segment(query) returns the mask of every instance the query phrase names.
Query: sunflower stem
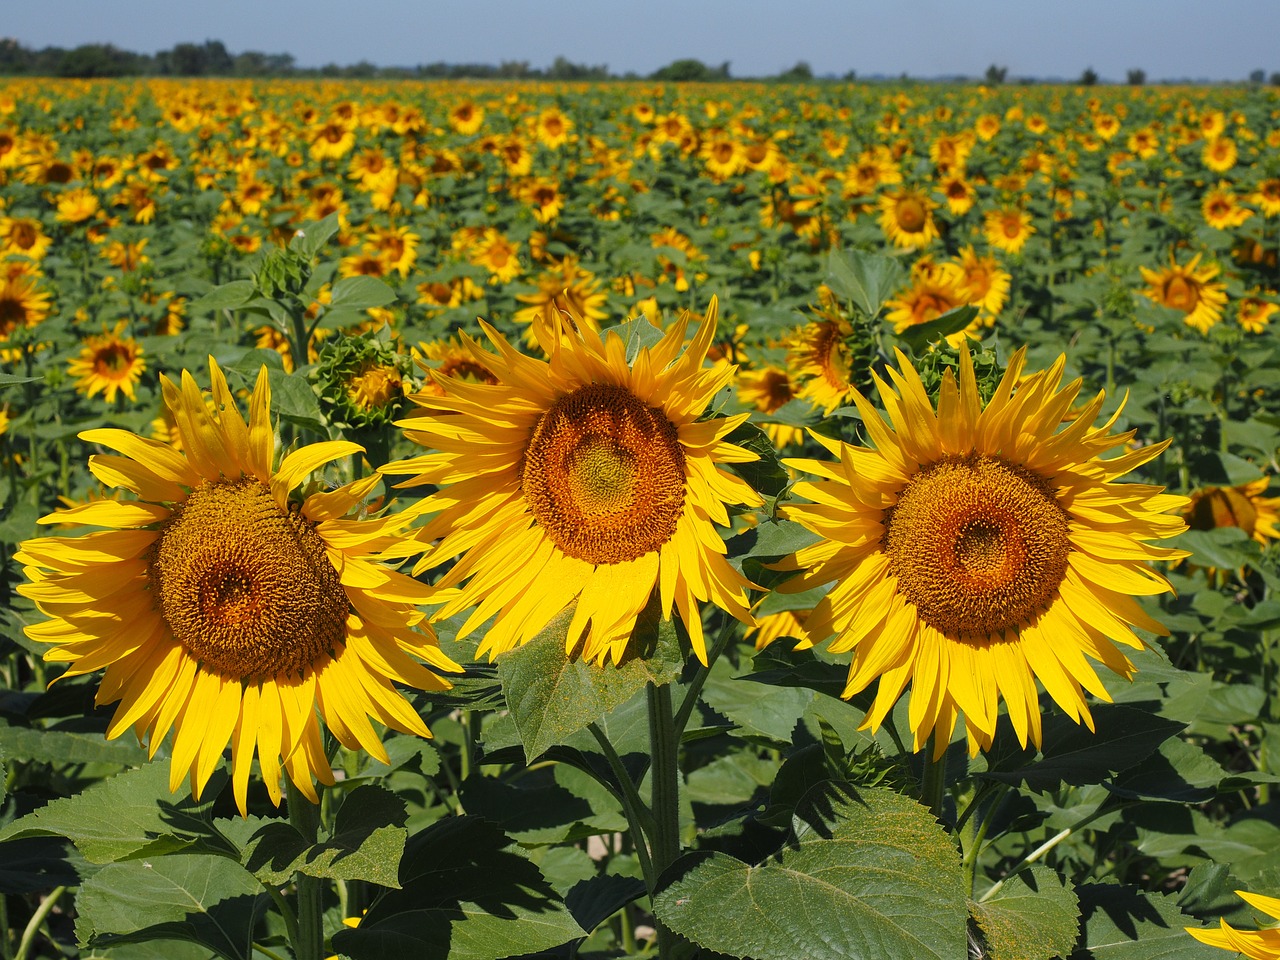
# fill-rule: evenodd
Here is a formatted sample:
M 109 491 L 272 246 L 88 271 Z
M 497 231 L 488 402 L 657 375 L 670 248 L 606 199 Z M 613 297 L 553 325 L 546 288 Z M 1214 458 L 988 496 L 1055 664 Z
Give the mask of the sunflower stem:
M 635 850 L 647 888 L 652 890 L 657 880 L 649 853 L 651 845 L 651 837 L 655 829 L 653 816 L 642 800 L 636 787 L 615 749 L 602 730 L 593 722 L 587 727 L 600 745 L 612 772 L 619 783 L 617 795 L 621 803 L 633 837 Z
M 24 930 L 15 955 L 15 960 L 25 960 L 39 930 L 50 912 L 67 889 L 67 886 L 58 886 L 41 902 L 31 917 Z
M 292 941 L 296 960 L 321 960 L 323 953 L 323 891 L 320 879 L 297 872 L 295 876 L 297 907 L 296 937 Z M 291 780 L 286 779 L 289 820 L 310 846 L 318 841 L 319 821 L 319 807 L 305 798 Z
M 670 685 L 664 684 L 660 686 L 651 683 L 646 687 L 652 762 L 650 771 L 651 785 L 651 809 L 654 820 L 653 844 L 651 852 L 653 879 L 649 884 L 650 898 L 657 893 L 656 885 L 665 870 L 673 864 L 681 852 L 679 828 L 679 800 L 680 778 L 678 758 L 681 733 L 676 724 Z M 678 960 L 687 955 L 689 945 L 681 940 L 660 921 L 655 921 L 659 955 L 666 960 Z
M 733 627 L 736 621 L 726 614 L 720 631 L 709 652 L 706 666 L 698 670 L 690 683 L 674 719 L 675 733 L 678 743 L 683 734 L 696 706 L 702 689 L 709 676 L 711 668 L 725 649 L 734 634 Z
M 939 755 L 935 750 L 936 731 L 930 735 L 925 749 L 924 766 L 921 787 L 920 801 L 927 807 L 940 822 L 943 818 L 943 802 L 946 769 L 946 753 L 944 749 Z

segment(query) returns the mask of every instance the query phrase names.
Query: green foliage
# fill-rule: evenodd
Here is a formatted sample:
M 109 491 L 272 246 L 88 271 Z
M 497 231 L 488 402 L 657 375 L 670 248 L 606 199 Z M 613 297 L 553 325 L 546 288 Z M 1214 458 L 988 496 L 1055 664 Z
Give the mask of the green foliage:
M 962 956 L 965 948 L 965 905 L 959 893 L 960 868 L 951 842 L 925 809 L 894 792 L 870 790 L 833 798 L 813 811 L 813 822 L 799 824 L 797 842 L 775 858 L 753 866 L 726 854 L 695 855 L 678 864 L 679 876 L 654 899 L 656 916 L 679 934 L 717 952 L 766 960 L 834 959 L 869 960 L 891 956 L 938 958 Z
M 1037 865 L 1006 880 L 998 895 L 988 900 L 970 904 L 970 911 L 982 936 L 988 956 L 995 960 L 1051 960 L 1068 955 L 1077 939 L 1079 916 L 1078 901 L 1071 884 L 1047 868 Z

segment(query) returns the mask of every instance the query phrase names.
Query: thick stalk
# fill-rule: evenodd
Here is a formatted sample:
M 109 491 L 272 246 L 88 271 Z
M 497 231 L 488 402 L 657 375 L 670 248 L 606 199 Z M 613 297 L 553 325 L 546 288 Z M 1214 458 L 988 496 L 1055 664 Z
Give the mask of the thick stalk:
M 292 944 L 296 960 L 323 960 L 323 891 L 320 879 L 298 872 L 295 876 L 295 883 L 297 903 L 297 921 L 296 938 Z M 291 780 L 286 779 L 289 819 L 308 844 L 313 845 L 317 842 L 320 818 L 320 808 L 304 797 Z
M 678 762 L 680 735 L 673 712 L 670 685 L 655 686 L 652 682 L 647 689 L 652 764 L 650 772 L 651 784 L 651 808 L 654 820 L 653 841 L 651 855 L 655 881 L 680 856 L 679 815 L 680 776 Z M 656 922 L 659 954 L 665 960 L 680 960 L 687 952 L 687 945 L 660 922 Z M 651 884 L 650 891 L 651 897 L 656 891 Z
M 931 734 L 925 749 L 924 766 L 921 787 L 921 803 L 927 806 L 937 819 L 942 820 L 942 811 L 945 782 L 946 754 L 945 750 L 935 758 L 935 733 Z

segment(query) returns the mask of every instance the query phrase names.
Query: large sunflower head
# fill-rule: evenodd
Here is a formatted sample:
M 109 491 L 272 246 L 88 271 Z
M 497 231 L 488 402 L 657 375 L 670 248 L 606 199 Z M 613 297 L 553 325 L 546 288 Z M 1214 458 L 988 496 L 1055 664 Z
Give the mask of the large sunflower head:
M 935 204 L 924 191 L 915 189 L 904 189 L 882 195 L 879 202 L 881 210 L 880 225 L 889 239 L 895 246 L 909 249 L 922 248 L 938 237 L 939 233 L 932 214 Z
M 1115 645 L 1144 646 L 1132 628 L 1167 634 L 1132 598 L 1171 589 L 1145 562 L 1181 558 L 1185 553 L 1148 544 L 1186 529 L 1174 512 L 1187 502 L 1154 486 L 1115 481 L 1165 450 L 1167 442 L 1142 446 L 1107 460 L 1100 455 L 1128 444 L 1134 433 L 1111 433 L 1115 417 L 1100 427 L 1092 426 L 1104 399 L 1100 393 L 1065 427 L 1062 421 L 1080 391 L 1080 381 L 1060 387 L 1065 359 L 1022 380 L 1023 353 L 1016 353 L 990 400 L 983 406 L 968 349 L 962 346 L 959 383 L 948 369 L 942 380 L 936 410 L 914 368 L 902 353 L 889 385 L 875 378 L 887 419 L 859 394 L 854 397 L 874 449 L 816 437 L 838 460 L 789 460 L 787 464 L 821 478 L 796 485 L 796 495 L 812 502 L 788 506 L 785 514 L 824 538 L 781 564 L 805 573 L 784 585 L 786 591 L 833 583 L 805 623 L 813 640 L 833 635 L 832 652 L 852 652 L 846 697 L 880 679 L 876 696 L 863 725 L 876 729 L 910 682 L 909 720 L 918 750 L 936 729 L 936 750 L 944 750 L 959 715 L 964 714 L 972 753 L 991 745 L 1002 698 L 1019 740 L 1039 744 L 1041 725 L 1036 680 L 1074 720 L 1092 724 L 1083 690 L 1108 699 L 1089 657 L 1128 678 L 1134 667 Z
M 66 678 L 105 668 L 96 702 L 120 702 L 106 733 L 112 739 L 131 727 L 155 752 L 172 728 L 171 790 L 187 776 L 198 797 L 231 742 L 234 794 L 244 813 L 251 764 L 256 753 L 268 794 L 278 804 L 282 766 L 301 793 L 316 801 L 315 781 L 334 782 L 321 740 L 320 717 L 342 745 L 387 759 L 375 723 L 427 737 L 430 731 L 393 685 L 439 690 L 449 685 L 434 672 L 459 668 L 439 651 L 431 631 L 417 632 L 427 588 L 379 561 L 400 554 L 406 517 L 395 513 L 378 519 L 343 519 L 375 490 L 377 476 L 309 494 L 299 502 L 290 496 L 314 471 L 361 448 L 343 440 L 302 446 L 275 465 L 276 443 L 270 419 L 270 391 L 264 366 L 250 398 L 248 423 L 242 417 L 222 373 L 211 357 L 209 400 L 185 371 L 180 385 L 161 377 L 164 402 L 180 443 L 171 446 L 118 429 L 85 430 L 81 439 L 119 452 L 92 456 L 88 467 L 100 481 L 133 494 L 134 500 L 101 499 L 47 516 L 41 522 L 107 528 L 77 537 L 26 540 L 17 555 L 31 582 L 17 588 L 52 619 L 26 628 L 30 638 L 52 645 L 45 659 L 67 664 Z
M 463 345 L 496 384 L 436 376 L 444 396 L 422 393 L 413 397 L 427 412 L 402 422 L 409 438 L 434 452 L 387 466 L 383 472 L 411 476 L 408 485 L 430 484 L 437 488 L 419 506 L 433 517 L 418 531 L 423 543 L 434 543 L 418 566 L 433 567 L 456 561 L 437 585 L 441 618 L 475 607 L 460 633 L 463 637 L 493 617 L 478 652 L 494 656 L 531 639 L 562 609 L 577 605 L 565 644 L 587 660 L 622 659 L 639 616 L 656 590 L 663 618 L 678 610 L 700 659 L 707 662 L 698 603 L 710 602 L 751 624 L 746 591 L 751 585 L 727 561 L 717 526 L 730 523 L 726 505 L 759 506 L 760 498 L 745 482 L 720 467 L 756 457 L 724 439 L 748 416 L 701 419 L 711 399 L 731 379 L 734 367 L 703 368 L 716 326 L 715 300 L 686 349 L 687 314 L 628 362 L 626 342 L 615 330 L 602 335 L 585 325 L 563 327 L 543 343 L 548 361 L 522 355 L 486 323 L 483 327 L 496 353 L 463 336 Z

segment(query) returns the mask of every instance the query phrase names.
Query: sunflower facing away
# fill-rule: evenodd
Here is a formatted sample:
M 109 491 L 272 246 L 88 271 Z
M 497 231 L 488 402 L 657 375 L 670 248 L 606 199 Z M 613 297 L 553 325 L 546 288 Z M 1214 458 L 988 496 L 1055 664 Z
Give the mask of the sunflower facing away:
M 254 753 L 272 801 L 280 803 L 281 766 L 303 795 L 317 801 L 313 779 L 334 783 L 318 723 L 320 715 L 341 744 L 387 759 L 373 722 L 425 737 L 431 733 L 393 683 L 436 691 L 450 686 L 432 670 L 460 670 L 439 650 L 432 632 L 416 633 L 427 588 L 378 562 L 398 550 L 407 518 L 397 513 L 378 519 L 342 519 L 375 489 L 377 476 L 310 495 L 297 506 L 288 497 L 315 469 L 362 448 L 345 440 L 306 445 L 286 455 L 274 471 L 275 441 L 270 419 L 270 393 L 265 366 L 250 397 L 247 426 L 218 367 L 211 357 L 212 407 L 186 371 L 179 386 L 162 376 L 163 397 L 185 451 L 117 429 L 85 430 L 80 438 L 120 452 L 91 456 L 90 471 L 103 483 L 130 491 L 137 500 L 102 499 L 44 517 L 42 523 L 76 523 L 108 529 L 75 537 L 26 540 L 17 555 L 31 582 L 17 588 L 52 619 L 26 628 L 31 639 L 53 645 L 44 659 L 69 665 L 64 678 L 106 669 L 95 700 L 120 703 L 106 733 L 112 739 L 132 727 L 154 753 L 172 728 L 171 791 L 187 776 L 197 798 L 231 742 L 234 795 L 243 814 Z
M 1092 428 L 1105 397 L 1097 395 L 1071 424 L 1059 429 L 1081 386 L 1078 380 L 1059 389 L 1066 357 L 1021 381 L 1023 352 L 1015 353 L 992 399 L 982 408 L 968 349 L 961 347 L 960 384 L 946 371 L 935 410 L 916 371 L 901 352 L 892 387 L 875 378 L 887 421 L 859 394 L 853 395 L 874 450 L 816 436 L 838 461 L 790 460 L 787 464 L 822 478 L 797 485 L 795 494 L 812 502 L 787 507 L 786 515 L 825 538 L 782 562 L 782 568 L 806 571 L 782 586 L 788 593 L 835 581 L 804 624 L 814 641 L 835 634 L 830 650 L 853 653 L 845 696 L 853 696 L 879 677 L 878 691 L 863 725 L 876 730 L 909 682 L 912 687 L 908 718 L 918 750 L 936 728 L 936 752 L 945 750 L 959 714 L 965 716 L 971 752 L 991 747 L 1001 698 L 1020 742 L 1040 743 L 1041 724 L 1036 679 L 1075 721 L 1093 725 L 1082 689 L 1109 700 L 1088 657 L 1129 678 L 1134 668 L 1112 643 L 1143 647 L 1131 627 L 1167 634 L 1131 597 L 1158 594 L 1171 589 L 1144 561 L 1178 559 L 1186 554 L 1144 542 L 1174 536 L 1185 528 L 1176 512 L 1187 500 L 1148 485 L 1114 481 L 1164 451 L 1169 441 L 1142 447 L 1105 461 L 1100 454 L 1127 444 L 1133 433 L 1109 433 L 1114 420 Z
M 422 511 L 435 514 L 418 534 L 429 548 L 419 569 L 456 561 L 437 585 L 438 619 L 475 607 L 459 633 L 462 638 L 494 617 L 477 652 L 492 657 L 535 637 L 560 610 L 577 603 L 565 644 L 570 654 L 581 645 L 584 660 L 621 662 L 638 617 L 657 588 L 663 618 L 677 608 L 701 661 L 707 660 L 698 603 L 710 602 L 752 626 L 746 590 L 752 585 L 728 564 L 717 525 L 729 525 L 725 504 L 761 505 L 759 497 L 744 481 L 720 469 L 721 464 L 753 461 L 757 456 L 724 440 L 748 415 L 699 420 L 712 397 L 729 382 L 735 368 L 703 369 L 716 326 L 715 299 L 685 352 L 681 352 L 690 318 L 684 314 L 655 345 L 641 348 L 628 366 L 624 340 L 613 330 L 602 336 L 584 324 L 560 324 L 559 335 L 542 344 L 549 361 L 523 356 L 486 323 L 483 328 L 497 352 L 491 352 L 463 334 L 463 344 L 498 383 L 478 383 L 436 376 L 444 396 L 422 393 L 413 397 L 427 412 L 401 422 L 409 438 L 434 452 L 386 466 L 384 472 L 413 477 L 405 485 L 432 484 L 440 488 L 420 503 Z

